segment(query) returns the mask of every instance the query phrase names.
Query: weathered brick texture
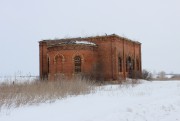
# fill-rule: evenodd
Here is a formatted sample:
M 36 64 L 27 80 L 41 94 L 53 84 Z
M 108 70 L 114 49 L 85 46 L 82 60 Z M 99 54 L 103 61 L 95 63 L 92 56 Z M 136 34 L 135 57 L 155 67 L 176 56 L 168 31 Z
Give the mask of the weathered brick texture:
M 40 78 L 45 79 L 54 80 L 64 78 L 71 78 L 77 75 L 81 74 L 87 76 L 92 77 L 98 80 L 120 80 L 128 77 L 133 78 L 140 77 L 141 73 L 141 43 L 134 41 L 132 41 L 126 38 L 113 34 L 114 35 L 101 36 L 82 38 L 73 38 L 54 40 L 44 40 L 39 42 L 40 64 Z M 78 56 L 81 60 L 74 60 Z M 81 69 L 78 72 L 77 69 Z

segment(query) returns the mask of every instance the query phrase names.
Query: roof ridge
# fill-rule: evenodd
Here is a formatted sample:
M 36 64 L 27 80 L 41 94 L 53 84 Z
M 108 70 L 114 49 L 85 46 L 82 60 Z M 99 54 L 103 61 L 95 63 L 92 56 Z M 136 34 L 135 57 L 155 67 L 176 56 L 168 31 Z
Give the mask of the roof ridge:
M 55 41 L 53 42 L 60 41 L 69 41 L 67 40 L 72 41 L 79 41 L 85 39 L 98 38 L 111 37 L 115 37 L 129 41 L 141 44 L 140 42 L 136 41 L 134 41 L 126 37 L 123 37 L 116 34 L 109 34 L 111 35 L 106 35 L 98 36 L 100 35 L 95 36 L 83 37 L 76 37 L 68 38 L 54 39 L 43 40 L 39 42 L 46 42 L 50 41 L 52 42 Z

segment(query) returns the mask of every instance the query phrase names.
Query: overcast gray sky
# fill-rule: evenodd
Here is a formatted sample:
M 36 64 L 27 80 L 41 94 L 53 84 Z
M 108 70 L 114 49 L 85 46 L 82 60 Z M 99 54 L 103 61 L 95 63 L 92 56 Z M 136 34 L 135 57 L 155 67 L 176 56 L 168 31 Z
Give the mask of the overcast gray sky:
M 180 0 L 0 0 L 0 75 L 13 75 L 15 72 L 20 71 L 25 74 L 30 73 L 35 75 L 39 75 L 39 48 L 38 41 L 45 39 L 52 39 L 57 38 L 87 36 L 97 35 L 112 34 L 114 33 L 138 41 L 142 42 L 142 60 L 143 68 L 148 70 L 157 72 L 163 70 L 169 73 L 171 72 L 180 73 L 180 4 Z

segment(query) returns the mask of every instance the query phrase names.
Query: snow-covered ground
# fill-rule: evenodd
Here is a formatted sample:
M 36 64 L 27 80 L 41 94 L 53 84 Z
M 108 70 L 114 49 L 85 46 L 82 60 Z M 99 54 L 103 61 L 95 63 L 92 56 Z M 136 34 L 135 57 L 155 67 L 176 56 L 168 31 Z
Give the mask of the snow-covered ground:
M 104 86 L 103 89 L 97 90 L 95 94 L 82 95 L 75 97 L 71 97 L 51 103 L 37 105 L 35 106 L 26 106 L 18 108 L 12 109 L 7 109 L 3 108 L 0 112 L 0 121 L 180 121 L 180 81 L 158 81 L 150 82 L 144 81 L 140 84 L 136 85 L 114 85 Z

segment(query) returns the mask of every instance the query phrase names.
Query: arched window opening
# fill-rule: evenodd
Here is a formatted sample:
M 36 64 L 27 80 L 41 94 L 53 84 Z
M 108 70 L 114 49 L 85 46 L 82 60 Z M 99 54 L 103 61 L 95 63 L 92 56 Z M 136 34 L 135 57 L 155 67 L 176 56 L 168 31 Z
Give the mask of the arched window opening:
M 132 78 L 133 76 L 133 61 L 130 56 L 129 56 L 126 61 L 126 69 L 128 70 L 126 70 L 128 73 L 128 77 Z
M 133 68 L 133 61 L 130 56 L 126 58 L 126 72 L 131 71 Z
M 132 62 L 131 57 L 128 57 L 128 65 L 130 71 L 132 68 Z
M 74 59 L 75 69 L 75 73 L 80 73 L 81 71 L 81 57 L 79 56 L 75 56 Z
M 122 72 L 122 61 L 121 57 L 118 57 L 118 72 Z

